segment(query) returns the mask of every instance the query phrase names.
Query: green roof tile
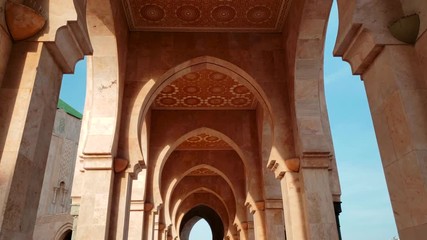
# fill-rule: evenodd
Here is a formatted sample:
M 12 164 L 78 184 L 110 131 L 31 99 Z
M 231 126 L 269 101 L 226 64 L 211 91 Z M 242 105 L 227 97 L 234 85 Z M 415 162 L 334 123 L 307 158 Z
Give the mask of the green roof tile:
M 61 99 L 59 99 L 58 103 L 57 108 L 62 109 L 67 113 L 77 118 L 82 119 L 82 114 L 78 111 L 76 110 L 68 104 Z

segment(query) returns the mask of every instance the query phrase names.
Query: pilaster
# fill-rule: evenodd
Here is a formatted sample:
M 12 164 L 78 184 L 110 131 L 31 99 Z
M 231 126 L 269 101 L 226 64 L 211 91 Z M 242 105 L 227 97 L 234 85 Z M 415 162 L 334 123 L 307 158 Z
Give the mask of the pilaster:
M 133 181 L 132 176 L 134 174 L 124 171 L 115 174 L 114 182 L 113 203 L 111 210 L 112 215 L 111 219 L 110 228 L 110 239 L 121 239 L 126 240 L 128 239 L 129 225 L 130 201 L 131 197 L 132 185 Z M 117 166 L 117 158 L 115 161 L 115 166 Z M 126 164 L 127 167 L 127 161 Z
M 83 193 L 81 197 L 79 213 L 79 220 L 75 239 L 108 239 L 112 197 L 114 176 L 113 165 L 113 157 L 110 155 L 83 155 L 85 171 L 83 175 Z
M 303 201 L 300 172 L 298 174 L 300 162 L 299 158 L 294 158 L 286 161 L 271 161 L 268 166 L 270 170 L 274 172 L 274 174 L 281 184 L 282 196 L 283 213 L 285 225 L 286 239 L 289 240 L 302 240 L 307 239 Z M 287 165 L 286 162 L 293 163 L 292 171 Z
M 144 220 L 144 216 L 145 204 L 143 200 L 131 200 L 130 203 L 129 223 L 128 234 L 128 239 L 131 240 L 139 240 L 143 239 L 143 232 Z
M 283 204 L 281 199 L 267 199 L 264 204 L 266 235 L 267 239 L 285 239 L 285 229 L 283 209 Z
M 265 211 L 265 205 L 264 201 L 259 201 L 257 202 L 247 202 L 246 205 L 248 207 L 249 213 L 253 215 L 253 225 L 254 239 L 258 240 L 262 239 L 266 239 L 265 218 L 265 214 L 264 209 Z
M 335 219 L 335 211 L 334 211 L 332 194 L 330 189 L 329 170 L 332 160 L 332 156 L 328 153 L 317 152 L 319 153 L 304 153 L 301 158 L 301 167 L 300 171 L 302 182 L 302 196 L 305 215 L 305 224 L 307 232 L 307 239 L 321 239 L 338 240 L 337 225 Z
M 242 228 L 240 230 L 240 239 L 253 240 L 255 240 L 254 228 L 253 224 L 254 225 L 252 221 L 248 221 L 246 222 L 242 222 Z

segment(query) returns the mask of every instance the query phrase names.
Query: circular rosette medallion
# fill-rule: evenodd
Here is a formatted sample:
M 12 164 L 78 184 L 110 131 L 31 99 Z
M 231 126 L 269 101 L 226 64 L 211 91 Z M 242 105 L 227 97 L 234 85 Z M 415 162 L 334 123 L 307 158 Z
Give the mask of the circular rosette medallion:
M 169 85 L 163 88 L 161 92 L 161 94 L 168 95 L 174 94 L 178 92 L 178 90 L 176 86 L 172 84 L 170 85 Z
M 161 106 L 166 107 L 170 107 L 177 106 L 179 102 L 176 98 L 171 97 L 167 96 L 163 96 L 163 97 L 156 98 L 156 103 Z
M 144 20 L 151 22 L 156 22 L 160 21 L 164 18 L 165 14 L 165 12 L 163 8 L 157 5 L 153 4 L 148 4 L 141 7 L 140 12 L 141 17 L 145 19 Z
M 231 106 L 240 107 L 248 106 L 250 103 L 250 99 L 246 97 L 234 97 L 229 100 L 229 103 Z
M 196 72 L 193 72 L 189 73 L 183 76 L 183 80 L 184 79 L 188 81 L 196 81 L 200 78 L 200 74 Z
M 220 140 L 218 137 L 214 136 L 207 136 L 203 139 L 207 142 L 212 143 L 219 142 Z
M 192 5 L 184 5 L 179 7 L 178 7 L 176 11 L 176 15 L 178 18 L 179 19 L 185 22 L 194 22 L 200 19 L 201 14 L 200 10 L 196 7 Z
M 270 9 L 268 7 L 262 6 L 256 6 L 252 8 L 247 12 L 247 18 L 249 22 L 255 23 L 257 24 L 262 23 L 268 21 L 271 17 L 272 13 Z
M 195 94 L 200 92 L 202 90 L 199 87 L 195 86 L 185 86 L 184 88 L 183 86 L 183 91 L 188 94 Z
M 188 137 L 187 142 L 193 143 L 197 143 L 202 141 L 203 140 L 201 136 L 193 136 L 189 138 Z
M 217 72 L 213 72 L 209 74 L 209 78 L 214 81 L 220 81 L 225 80 L 227 76 L 225 74 Z
M 202 105 L 203 104 L 203 100 L 200 97 L 196 96 L 189 96 L 182 99 L 182 104 L 187 107 L 198 107 Z
M 217 107 L 224 106 L 227 102 L 225 98 L 224 97 L 216 96 L 211 96 L 213 97 L 208 97 L 206 100 L 206 104 L 210 107 Z
M 232 21 L 236 16 L 236 10 L 230 6 L 222 5 L 224 6 L 219 6 L 213 9 L 211 13 L 212 18 L 216 21 L 222 23 L 224 23 Z
M 211 86 L 209 87 L 208 88 L 208 92 L 212 94 L 217 95 L 224 94 L 225 92 L 225 87 L 223 86 Z
M 232 94 L 239 95 L 243 95 L 250 94 L 250 91 L 246 86 L 242 85 L 238 84 L 240 85 L 234 85 L 230 90 Z

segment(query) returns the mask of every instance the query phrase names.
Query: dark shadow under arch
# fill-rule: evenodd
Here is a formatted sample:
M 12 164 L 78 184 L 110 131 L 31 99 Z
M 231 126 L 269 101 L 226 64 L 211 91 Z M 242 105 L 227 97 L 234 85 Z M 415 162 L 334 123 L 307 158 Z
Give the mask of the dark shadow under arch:
M 71 240 L 72 238 L 72 232 L 70 229 L 68 230 L 62 234 L 60 238 L 58 239 L 61 240 Z
M 190 232 L 195 223 L 202 218 L 207 221 L 212 231 L 212 240 L 224 240 L 224 226 L 220 217 L 213 209 L 204 205 L 200 205 L 193 208 L 185 214 L 181 223 L 179 232 L 181 240 L 188 240 Z

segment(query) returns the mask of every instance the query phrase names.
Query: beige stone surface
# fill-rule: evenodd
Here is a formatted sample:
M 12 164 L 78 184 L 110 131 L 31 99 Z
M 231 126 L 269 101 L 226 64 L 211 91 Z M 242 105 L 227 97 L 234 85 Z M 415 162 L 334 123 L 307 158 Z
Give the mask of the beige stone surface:
M 70 214 L 71 206 L 71 187 L 73 183 L 73 176 L 75 165 L 78 141 L 81 124 L 81 120 L 70 115 L 59 109 L 56 112 L 52 135 L 52 138 L 50 142 L 49 151 L 38 208 L 36 223 L 33 236 L 33 239 L 55 239 L 66 231 L 71 229 L 74 220 Z
M 75 239 L 141 238 L 152 239 L 179 239 L 182 235 L 180 223 L 187 224 L 185 216 L 199 205 L 208 206 L 220 216 L 225 236 L 231 239 L 282 239 L 285 228 L 288 239 L 338 239 L 332 202 L 340 200 L 340 189 L 323 89 L 323 52 L 325 32 L 331 1 L 291 1 L 281 32 L 168 32 L 130 31 L 122 1 L 79 1 L 39 1 L 49 20 L 46 28 L 29 43 L 11 43 L 0 12 L 0 113 L 0 175 L 1 239 L 30 238 L 36 217 L 37 203 L 24 204 L 27 199 L 38 199 L 44 171 L 44 162 L 36 161 L 46 157 L 58 89 L 61 73 L 73 71 L 75 61 L 86 54 L 94 53 L 88 60 L 88 83 L 86 108 L 75 171 L 75 183 L 72 192 Z M 427 221 L 426 198 L 427 114 L 424 106 L 427 102 L 426 41 L 426 3 L 414 0 L 368 1 L 339 0 L 340 27 L 335 53 L 350 62 L 354 73 L 363 75 L 399 232 L 402 239 L 416 239 L 425 234 Z M 421 26 L 418 41 L 414 46 L 404 45 L 388 32 L 390 22 L 415 12 L 421 16 Z M 40 218 L 40 233 L 65 222 L 59 217 L 49 226 L 49 220 Z M 203 72 L 208 73 L 199 85 L 191 85 L 191 79 Z M 123 159 L 123 170 L 114 173 L 115 159 Z M 45 205 L 38 209 L 40 213 L 56 212 L 57 208 Z M 291 159 L 298 159 L 299 167 L 290 167 L 285 163 Z M 49 165 L 46 180 L 57 177 Z M 232 107 L 248 100 L 254 105 L 242 107 Z M 175 89 L 188 92 L 180 98 L 176 97 Z M 233 80 L 220 85 L 222 76 Z M 221 108 L 211 106 L 227 101 Z M 42 194 L 42 201 L 47 200 L 49 195 Z M 77 134 L 65 137 L 76 140 Z M 13 203 L 23 207 L 12 208 Z M 59 148 L 54 142 L 52 149 Z
M 0 96 L 5 96 L 3 92 L 10 95 L 2 101 L 3 113 L 1 119 L 2 126 L 1 137 L 1 144 L 3 152 L 0 164 L 0 175 L 3 180 L 0 186 L 1 196 L 0 201 L 1 213 L 0 218 L 1 232 L 0 239 L 9 239 L 17 237 L 31 238 L 35 220 L 49 146 L 62 73 L 43 44 L 33 43 L 29 44 L 15 44 L 12 50 L 13 55 L 9 61 L 8 69 L 3 80 Z M 23 57 L 30 49 L 34 51 L 31 56 Z M 26 204 L 26 199 L 35 199 L 30 204 Z M 22 167 L 21 171 L 14 171 L 16 166 Z M 23 92 L 27 97 L 19 97 Z M 13 110 L 21 108 L 18 112 Z M 24 226 L 19 229 L 19 225 Z

